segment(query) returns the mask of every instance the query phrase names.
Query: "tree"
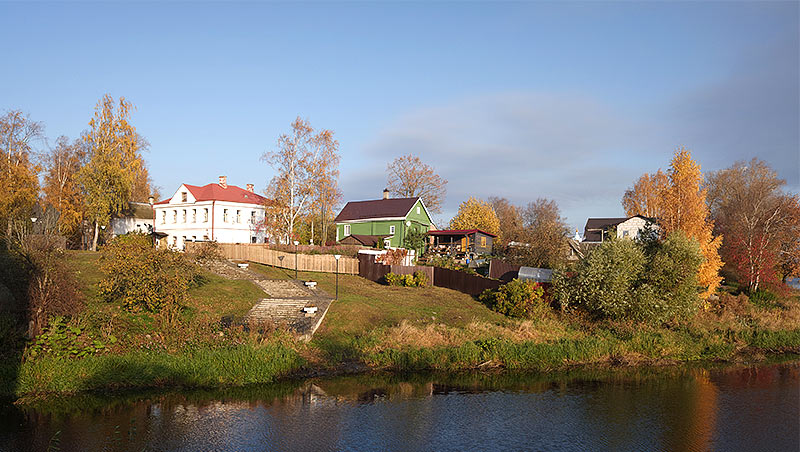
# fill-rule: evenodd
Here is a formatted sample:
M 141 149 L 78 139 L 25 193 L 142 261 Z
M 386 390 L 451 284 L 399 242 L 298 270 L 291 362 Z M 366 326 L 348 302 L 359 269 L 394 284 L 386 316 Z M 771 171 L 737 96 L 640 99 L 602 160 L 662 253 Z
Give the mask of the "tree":
M 491 206 L 494 210 L 498 218 L 500 225 L 500 235 L 504 242 L 519 241 L 522 239 L 524 227 L 520 208 L 514 205 L 507 198 L 494 197 L 490 197 L 488 201 Z
M 568 245 L 567 240 L 569 229 L 555 201 L 540 198 L 535 201 L 530 202 L 523 213 L 524 228 L 522 240 L 526 243 L 526 246 L 515 247 L 511 255 L 516 255 L 516 261 L 522 265 L 537 267 L 552 268 L 558 267 L 565 259 Z
M 658 218 L 662 216 L 662 197 L 669 184 L 669 178 L 660 169 L 652 175 L 646 173 L 639 178 L 632 188 L 627 189 L 622 199 L 622 204 L 628 216 L 641 215 L 650 218 Z
M 267 222 L 264 226 L 277 229 L 277 233 L 288 243 L 295 235 L 295 224 L 300 217 L 308 213 L 310 207 L 316 199 L 321 206 L 331 208 L 338 194 L 338 142 L 333 137 L 333 132 L 329 130 L 315 132 L 308 121 L 297 117 L 292 124 L 292 132 L 279 137 L 276 151 L 263 153 L 262 159 L 272 166 L 278 172 L 271 181 L 267 190 L 267 195 L 271 200 L 267 210 Z
M 795 195 L 789 210 L 789 220 L 782 234 L 778 260 L 778 267 L 781 277 L 781 281 L 785 283 L 787 277 L 800 277 L 800 199 Z
M 419 157 L 410 154 L 397 158 L 387 166 L 388 180 L 386 185 L 394 197 L 421 197 L 429 211 L 435 213 L 440 213 L 442 205 L 446 196 L 446 189 L 447 181 L 438 175 L 432 167 L 422 162 Z
M 669 184 L 663 192 L 658 219 L 663 235 L 667 236 L 675 231 L 683 231 L 687 237 L 695 239 L 699 244 L 704 259 L 698 271 L 698 283 L 704 290 L 702 297 L 706 298 L 715 292 L 722 279 L 718 270 L 724 265 L 719 255 L 719 249 L 722 243 L 722 236 L 713 236 L 714 223 L 709 219 L 709 208 L 706 202 L 707 191 L 701 187 L 703 177 L 699 165 L 691 157 L 690 151 L 685 148 L 678 148 L 675 153 L 668 171 Z
M 94 117 L 89 123 L 90 128 L 83 136 L 88 148 L 88 161 L 78 174 L 78 180 L 84 190 L 86 215 L 93 222 L 94 230 L 92 249 L 96 250 L 100 227 L 109 225 L 111 216 L 123 210 L 131 199 L 136 181 L 142 176 L 144 164 L 140 152 L 141 139 L 129 121 L 132 104 L 121 97 L 117 104 L 110 95 L 106 94 L 96 106 Z
M 782 242 L 791 242 L 791 232 L 793 221 L 793 208 L 797 203 L 796 197 L 785 195 L 780 189 L 786 184 L 766 162 L 754 158 L 749 162 L 739 161 L 729 168 L 709 174 L 707 178 L 711 211 L 718 229 L 724 233 L 722 251 L 727 261 L 733 264 L 741 282 L 746 282 L 751 293 L 757 291 L 760 283 L 775 280 Z
M 17 110 L 9 112 L 0 118 L 0 164 L 0 220 L 6 223 L 6 238 L 12 234 L 12 226 L 15 221 L 27 221 L 29 213 L 38 198 L 39 187 L 38 178 L 39 167 L 32 162 L 33 142 L 43 138 L 43 124 L 31 120 L 28 116 Z
M 480 229 L 486 232 L 496 235 L 500 235 L 500 224 L 496 214 L 492 208 L 487 202 L 470 197 L 467 201 L 461 203 L 457 215 L 450 221 L 450 229 Z
M 43 191 L 45 202 L 53 206 L 60 212 L 59 223 L 59 231 L 66 236 L 73 236 L 79 232 L 84 216 L 84 200 L 80 185 L 77 179 L 78 174 L 85 163 L 86 158 L 85 143 L 79 139 L 70 143 L 67 137 L 62 136 L 57 139 L 56 146 L 45 155 L 45 170 Z
M 703 258 L 698 243 L 680 231 L 675 231 L 664 240 L 647 243 L 637 240 L 612 239 L 602 243 L 585 258 L 577 263 L 574 273 L 558 271 L 554 275 L 554 294 L 562 306 L 575 305 L 603 318 L 663 321 L 673 317 L 686 317 L 696 312 L 699 305 L 697 290 L 697 274 Z

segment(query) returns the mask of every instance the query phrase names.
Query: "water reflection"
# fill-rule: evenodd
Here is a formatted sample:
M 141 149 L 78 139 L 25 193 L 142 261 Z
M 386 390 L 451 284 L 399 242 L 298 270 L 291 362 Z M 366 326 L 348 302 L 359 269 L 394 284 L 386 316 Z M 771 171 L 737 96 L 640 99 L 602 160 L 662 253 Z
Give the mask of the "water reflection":
M 800 450 L 800 362 L 793 363 L 741 368 L 659 368 L 576 371 L 556 374 L 386 375 L 353 376 L 211 392 L 196 391 L 176 394 L 133 394 L 113 397 L 83 396 L 19 408 L 4 406 L 0 415 L 0 451 L 44 450 L 55 441 L 61 450 L 258 451 L 317 450 L 554 450 L 685 451 L 734 450 L 783 451 Z

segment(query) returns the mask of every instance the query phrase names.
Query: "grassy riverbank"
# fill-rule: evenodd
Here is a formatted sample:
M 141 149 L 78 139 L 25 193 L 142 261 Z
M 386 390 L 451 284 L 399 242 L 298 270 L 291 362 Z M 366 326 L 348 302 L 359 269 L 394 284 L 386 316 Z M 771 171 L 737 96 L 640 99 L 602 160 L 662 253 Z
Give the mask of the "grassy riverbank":
M 45 353 L 32 357 L 30 351 L 6 354 L 0 368 L 0 394 L 13 398 L 42 394 L 121 388 L 232 386 L 271 382 L 288 377 L 367 370 L 416 371 L 456 371 L 497 368 L 544 371 L 584 365 L 616 365 L 661 364 L 707 360 L 716 361 L 759 360 L 770 354 L 800 352 L 800 303 L 796 294 L 767 302 L 754 303 L 743 296 L 724 295 L 719 304 L 682 323 L 651 325 L 628 322 L 596 322 L 579 313 L 552 312 L 537 320 L 513 320 L 491 311 L 471 297 L 448 289 L 389 287 L 348 275 L 339 275 L 339 299 L 332 304 L 325 321 L 310 343 L 302 343 L 279 331 L 258 332 L 227 326 L 227 319 L 239 319 L 264 293 L 248 280 L 231 280 L 203 271 L 200 284 L 191 290 L 188 304 L 177 324 L 169 325 L 153 314 L 130 313 L 97 298 L 97 283 L 100 279 L 96 253 L 71 253 L 70 258 L 87 297 L 84 313 L 65 322 L 64 336 L 78 332 L 73 343 L 100 342 L 102 347 L 79 358 Z M 300 272 L 300 279 L 314 279 L 328 293 L 335 293 L 335 275 Z M 291 279 L 294 272 L 254 264 L 253 268 L 271 278 Z

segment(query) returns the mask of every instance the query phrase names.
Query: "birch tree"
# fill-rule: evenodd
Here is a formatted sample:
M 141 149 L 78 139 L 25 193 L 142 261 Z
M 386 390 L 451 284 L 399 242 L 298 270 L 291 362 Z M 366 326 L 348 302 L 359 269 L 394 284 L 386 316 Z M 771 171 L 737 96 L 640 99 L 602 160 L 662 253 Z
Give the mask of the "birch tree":
M 0 188 L 0 219 L 6 223 L 6 238 L 11 236 L 13 223 L 17 220 L 28 220 L 28 214 L 37 200 L 39 188 L 38 177 L 39 167 L 33 163 L 33 145 L 35 141 L 43 139 L 43 125 L 39 122 L 32 121 L 29 116 L 17 110 L 9 112 L 0 118 Z
M 436 173 L 434 168 L 422 162 L 418 156 L 408 155 L 399 157 L 386 166 L 388 175 L 387 186 L 393 196 L 402 197 L 421 197 L 429 211 L 435 213 L 441 213 L 441 208 L 446 196 L 447 181 Z
M 317 133 L 307 120 L 297 117 L 293 123 L 291 132 L 280 136 L 275 150 L 263 153 L 262 157 L 276 172 L 269 185 L 266 193 L 271 202 L 267 207 L 267 223 L 273 221 L 279 237 L 287 243 L 296 237 L 295 228 L 298 221 L 309 212 L 313 204 L 330 208 L 339 195 L 338 186 L 338 142 L 334 139 L 332 131 L 324 129 Z
M 91 250 L 96 250 L 100 227 L 109 225 L 111 217 L 125 208 L 131 197 L 137 177 L 141 176 L 144 163 L 140 154 L 140 138 L 130 120 L 130 115 L 133 105 L 121 97 L 117 103 L 108 93 L 97 104 L 94 116 L 89 123 L 89 129 L 84 135 L 89 154 L 87 163 L 81 170 L 78 177 L 85 195 L 85 206 L 87 217 L 92 221 L 94 230 Z
M 71 143 L 66 136 L 62 136 L 57 139 L 55 147 L 49 150 L 44 159 L 45 165 L 44 183 L 43 188 L 45 202 L 55 207 L 60 213 L 58 228 L 60 232 L 66 236 L 74 236 L 79 230 L 84 217 L 84 200 L 82 191 L 77 179 L 78 174 L 85 163 L 86 158 L 85 143 L 79 139 Z
M 757 291 L 761 283 L 775 279 L 782 243 L 791 241 L 787 234 L 792 228 L 794 221 L 794 207 L 797 203 L 796 198 L 783 193 L 781 188 L 786 184 L 767 163 L 754 157 L 750 162 L 737 162 L 729 168 L 710 173 L 707 178 L 710 206 L 718 227 L 725 235 L 722 249 L 726 259 L 733 264 L 742 282 L 746 282 L 751 292 Z

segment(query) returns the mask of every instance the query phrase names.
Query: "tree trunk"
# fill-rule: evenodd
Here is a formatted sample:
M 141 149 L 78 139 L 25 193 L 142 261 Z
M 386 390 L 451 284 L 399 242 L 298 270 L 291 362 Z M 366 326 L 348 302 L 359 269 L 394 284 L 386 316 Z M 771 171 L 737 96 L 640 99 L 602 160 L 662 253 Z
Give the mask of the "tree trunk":
M 97 222 L 95 221 L 94 235 L 93 238 L 92 251 L 96 251 L 97 249 L 97 244 L 99 232 L 99 226 Z
M 314 224 L 313 215 L 310 220 L 311 224 L 310 235 L 310 245 L 313 245 L 314 235 Z

